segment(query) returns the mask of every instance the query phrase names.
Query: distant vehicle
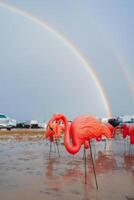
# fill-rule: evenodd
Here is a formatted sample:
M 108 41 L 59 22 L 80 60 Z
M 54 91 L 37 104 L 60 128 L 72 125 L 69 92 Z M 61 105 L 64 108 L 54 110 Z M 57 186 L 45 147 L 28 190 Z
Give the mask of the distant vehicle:
M 101 122 L 106 123 L 108 122 L 108 118 L 103 118 L 102 117 Z
M 34 129 L 39 128 L 41 128 L 39 126 L 39 122 L 36 120 L 31 120 L 30 123 L 30 128 L 36 128 Z
M 16 128 L 24 129 L 28 129 L 33 128 L 31 129 L 36 129 L 40 128 L 39 123 L 37 120 L 30 120 L 32 121 L 27 121 L 17 122 L 17 124 Z
M 0 129 L 5 129 L 10 130 L 15 127 L 16 127 L 16 120 L 12 119 L 11 119 L 7 116 L 3 114 L 0 114 Z
M 24 121 L 17 121 L 16 126 L 14 126 L 18 129 L 31 129 L 29 128 L 34 129 L 41 129 L 46 130 L 47 124 L 48 123 L 44 121 L 32 120 L 28 120 Z
M 108 124 L 109 123 L 113 126 L 115 127 L 119 125 L 121 122 L 122 121 L 118 121 L 120 120 L 115 118 L 111 118 L 108 120 Z
M 119 119 L 121 123 L 134 123 L 134 116 L 132 115 L 126 115 L 124 116 L 120 116 Z
M 41 130 L 42 129 L 46 130 L 47 124 L 44 120 L 43 122 L 39 122 L 39 126 Z
M 30 128 L 41 129 L 42 129 L 46 130 L 47 124 L 45 121 L 31 120 L 30 123 Z
M 25 121 L 23 122 L 17 122 L 16 128 L 24 129 L 22 128 L 26 129 L 29 129 L 30 127 L 30 122 L 29 121 Z

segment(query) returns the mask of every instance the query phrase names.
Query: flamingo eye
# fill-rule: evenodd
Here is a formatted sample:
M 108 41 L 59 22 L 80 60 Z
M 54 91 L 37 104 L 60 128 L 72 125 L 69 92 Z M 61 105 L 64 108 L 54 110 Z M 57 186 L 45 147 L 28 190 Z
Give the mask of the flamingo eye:
M 53 125 L 55 125 L 59 122 L 57 121 L 55 121 L 54 120 Z

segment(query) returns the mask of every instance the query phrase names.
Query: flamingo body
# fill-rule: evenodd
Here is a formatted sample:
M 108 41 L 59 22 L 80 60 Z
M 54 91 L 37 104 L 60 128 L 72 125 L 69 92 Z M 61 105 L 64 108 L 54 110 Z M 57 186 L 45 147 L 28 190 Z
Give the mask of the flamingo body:
M 128 136 L 130 136 L 130 144 L 134 144 L 134 124 L 126 125 L 128 124 L 123 124 L 121 127 L 120 125 L 116 128 L 119 128 L 122 133 L 123 137 L 126 138 Z
M 51 121 L 52 123 L 56 120 L 62 120 L 62 121 L 64 125 L 64 144 L 67 151 L 72 154 L 76 154 L 80 149 L 82 144 L 86 145 L 85 146 L 85 148 L 89 148 L 89 140 L 94 139 L 92 138 L 98 139 L 102 137 L 102 135 L 104 135 L 108 138 L 111 138 L 111 133 L 108 127 L 104 124 L 98 120 L 94 117 L 85 115 L 84 116 L 80 116 L 74 119 L 71 124 L 69 129 L 68 119 L 64 115 L 60 114 L 56 114 L 52 117 Z
M 114 126 L 109 123 L 104 124 L 108 127 L 111 133 L 113 139 L 115 136 L 115 132 L 116 134 L 115 130 L 116 130 Z

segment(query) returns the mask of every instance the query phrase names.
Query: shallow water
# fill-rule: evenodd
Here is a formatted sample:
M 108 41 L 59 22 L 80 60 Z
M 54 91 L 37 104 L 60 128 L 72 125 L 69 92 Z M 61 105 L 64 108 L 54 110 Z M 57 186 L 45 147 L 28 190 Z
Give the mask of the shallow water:
M 0 136 L 0 200 L 19 200 L 26 199 L 39 200 L 56 200 L 61 199 L 66 200 L 70 199 L 87 200 L 124 200 L 128 197 L 134 197 L 134 147 L 132 147 L 130 153 L 129 144 L 126 140 L 125 143 L 120 137 L 117 141 L 99 142 L 92 142 L 92 148 L 94 161 L 99 189 L 97 190 L 96 188 L 92 164 L 89 149 L 87 152 L 87 183 L 85 186 L 85 178 L 83 154 L 83 148 L 76 156 L 69 155 L 62 144 L 58 145 L 60 156 L 58 154 L 56 145 L 52 147 L 52 151 L 49 155 L 50 144 L 44 140 L 42 135 L 35 136 L 21 135 L 23 136 L 17 135 Z

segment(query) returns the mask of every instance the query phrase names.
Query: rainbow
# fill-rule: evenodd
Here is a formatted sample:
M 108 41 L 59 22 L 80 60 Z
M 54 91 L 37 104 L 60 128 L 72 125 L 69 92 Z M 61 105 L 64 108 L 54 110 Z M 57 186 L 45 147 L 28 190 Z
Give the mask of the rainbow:
M 27 18 L 32 21 L 44 28 L 51 33 L 55 35 L 55 37 L 62 41 L 73 53 L 78 59 L 82 64 L 85 69 L 86 69 L 90 76 L 93 80 L 96 85 L 97 88 L 101 97 L 105 110 L 107 117 L 111 117 L 112 116 L 112 112 L 110 107 L 108 99 L 103 86 L 96 73 L 92 66 L 89 63 L 80 50 L 67 38 L 62 33 L 58 31 L 54 28 L 47 22 L 37 17 L 26 11 L 22 10 L 22 9 L 15 6 L 7 3 L 3 1 L 0 0 L 0 6 L 11 11 L 16 13 Z
M 125 63 L 122 59 L 120 55 L 116 49 L 117 48 L 114 48 L 111 44 L 111 47 L 113 51 L 114 53 L 115 51 L 115 55 L 114 55 L 116 58 L 119 64 L 119 66 L 118 66 L 121 70 L 122 71 L 125 78 L 127 82 L 130 93 L 134 101 L 134 84 L 130 74 L 127 68 Z
M 133 99 L 134 101 L 134 84 L 131 76 L 127 68 L 127 65 L 126 64 L 117 50 L 117 48 L 115 48 L 115 43 L 113 46 L 113 40 L 111 43 L 111 41 L 106 35 L 101 27 L 92 19 L 92 21 L 94 25 L 98 30 L 99 33 L 104 41 L 105 41 L 109 48 L 110 49 L 112 50 L 113 55 L 118 63 L 118 67 L 119 67 L 123 75 L 127 82 L 128 88 Z

